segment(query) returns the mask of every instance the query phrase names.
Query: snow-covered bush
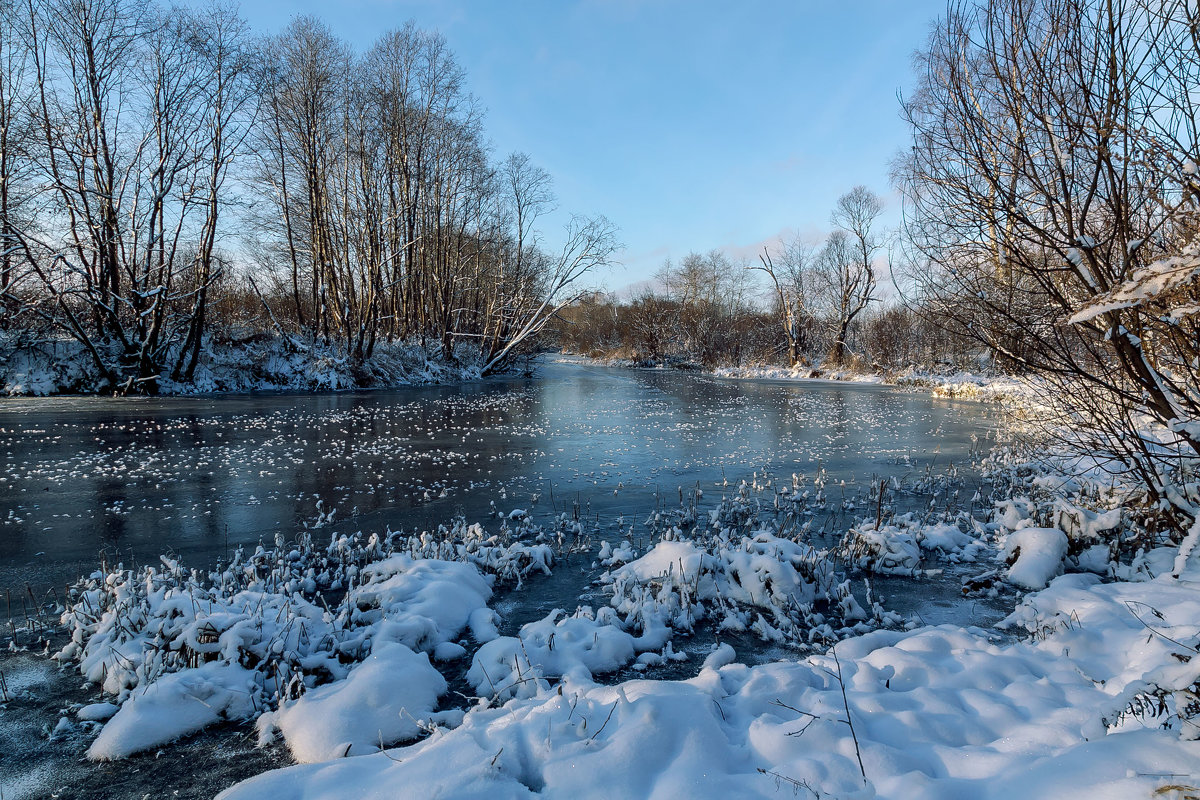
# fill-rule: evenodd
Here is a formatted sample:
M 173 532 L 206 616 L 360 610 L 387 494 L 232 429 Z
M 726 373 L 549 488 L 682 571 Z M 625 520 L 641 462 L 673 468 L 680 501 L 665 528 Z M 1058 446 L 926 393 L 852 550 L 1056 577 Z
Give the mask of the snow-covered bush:
M 630 630 L 638 634 L 635 644 L 638 650 L 656 650 L 664 647 L 675 632 L 692 632 L 700 621 L 708 620 L 720 631 L 735 633 L 750 632 L 765 641 L 804 647 L 816 647 L 882 625 L 898 625 L 900 618 L 887 612 L 866 593 L 868 610 L 851 594 L 849 582 L 836 569 L 829 552 L 801 541 L 802 532 L 782 530 L 776 516 L 759 515 L 754 505 L 740 497 L 725 501 L 700 519 L 706 522 L 686 529 L 671 524 L 659 533 L 659 541 L 642 557 L 609 571 L 601 578 L 611 595 L 610 603 Z
M 495 582 L 518 583 L 533 571 L 548 572 L 555 555 L 550 543 L 558 536 L 524 520 L 493 535 L 460 519 L 431 533 L 333 536 L 325 547 L 316 547 L 307 533 L 295 545 L 260 546 L 249 556 L 239 549 L 230 562 L 209 573 L 189 570 L 168 557 L 138 572 L 121 568 L 97 572 L 74 586 L 62 619 L 71 636 L 56 658 L 77 663 L 81 673 L 120 705 L 88 752 L 93 759 L 120 758 L 224 720 L 261 716 L 259 727 L 264 739 L 279 731 L 301 761 L 376 748 L 416 735 L 416 721 L 429 716 L 447 685 L 428 660 L 460 657 L 466 652 L 455 640 L 469 632 L 478 642 L 497 637 L 496 619 L 488 604 Z M 329 724 L 317 739 L 303 720 L 318 719 L 349 704 L 369 701 L 378 720 Z

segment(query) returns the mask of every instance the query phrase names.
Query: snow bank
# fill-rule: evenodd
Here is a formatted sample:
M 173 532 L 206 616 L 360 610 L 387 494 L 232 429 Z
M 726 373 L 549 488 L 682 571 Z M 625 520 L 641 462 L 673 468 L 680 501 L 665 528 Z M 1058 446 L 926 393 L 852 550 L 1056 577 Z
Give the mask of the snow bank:
M 577 677 L 499 708 L 473 708 L 457 727 L 388 754 L 274 771 L 243 782 L 221 795 L 222 800 L 314 800 L 393 796 L 398 786 L 414 796 L 493 797 L 779 797 L 781 792 L 803 796 L 866 798 L 1151 797 L 1191 783 L 1200 757 L 1193 716 L 1181 703 L 1196 684 L 1200 666 L 1178 660 L 1200 636 L 1200 597 L 1191 585 L 1167 578 L 1136 584 L 1098 584 L 1093 576 L 1065 576 L 1025 602 L 1009 621 L 1040 632 L 1036 640 L 999 645 L 983 631 L 944 626 L 908 632 L 880 631 L 839 643 L 831 654 L 752 667 L 713 658 L 695 679 L 679 682 L 638 680 L 605 687 Z M 1164 698 L 1163 714 L 1147 699 Z M 1145 610 L 1141 622 L 1128 608 Z M 1148 634 L 1144 621 L 1163 635 Z
M 713 370 L 712 374 L 717 377 L 740 379 L 755 379 L 797 381 L 818 380 L 831 380 L 869 384 L 883 383 L 884 379 L 880 375 L 858 372 L 848 369 L 819 369 L 801 366 L 791 367 L 792 368 L 761 366 L 757 367 L 723 367 Z
M 367 750 L 415 736 L 417 720 L 431 712 L 447 686 L 428 656 L 450 661 L 467 653 L 456 640 L 469 633 L 479 641 L 497 638 L 495 613 L 487 606 L 496 580 L 519 581 L 532 570 L 548 570 L 554 551 L 541 540 L 554 538 L 529 520 L 494 535 L 458 519 L 452 526 L 409 536 L 333 536 L 326 547 L 315 546 L 307 535 L 294 545 L 261 546 L 249 556 L 239 549 L 231 562 L 206 575 L 184 569 L 179 562 L 164 557 L 158 567 L 97 573 L 76 585 L 62 619 L 72 637 L 55 658 L 76 662 L 82 674 L 112 697 L 116 709 L 88 754 L 93 759 L 120 759 L 227 719 L 246 719 L 265 713 L 260 728 L 265 735 L 280 731 L 298 759 L 308 760 Z
M 620 628 L 610 610 L 602 609 L 599 617 L 586 607 L 569 616 L 557 608 L 543 619 L 523 626 L 517 637 L 502 637 L 484 644 L 476 653 L 466 678 L 480 696 L 506 700 L 516 697 L 530 697 L 549 685 L 544 679 L 567 676 L 589 679 L 593 676 L 613 672 L 633 660 L 635 653 L 635 638 Z
M 804 532 L 781 530 L 779 518 L 759 517 L 756 506 L 743 497 L 726 499 L 687 531 L 674 523 L 659 531 L 660 539 L 644 556 L 606 572 L 600 579 L 611 595 L 610 604 L 628 631 L 636 633 L 635 648 L 639 651 L 662 650 L 676 633 L 690 633 L 701 620 L 709 620 L 722 631 L 749 632 L 765 641 L 805 648 L 816 647 L 881 626 L 903 624 L 901 617 L 887 612 L 866 593 L 868 611 L 853 595 L 846 577 L 835 570 L 830 554 L 800 540 Z
M 263 716 L 257 723 L 261 733 L 275 728 L 282 734 L 295 761 L 313 763 L 351 755 L 359 755 L 417 737 L 421 732 L 419 721 L 430 714 L 447 688 L 444 678 L 430 663 L 428 656 L 393 641 L 376 644 L 372 655 L 352 669 L 346 679 L 313 689 L 273 714 Z
M 872 573 L 907 576 L 917 576 L 923 573 L 923 560 L 926 554 L 933 555 L 952 563 L 975 562 L 988 547 L 978 536 L 965 533 L 956 522 L 941 520 L 924 521 L 909 513 L 889 519 L 877 529 L 875 520 L 865 520 L 854 526 L 845 534 L 837 549 L 838 554 L 859 569 Z
M 94 761 L 121 759 L 199 731 L 221 720 L 245 718 L 255 710 L 254 699 L 258 693 L 253 672 L 235 664 L 211 663 L 195 669 L 168 675 L 132 694 L 106 724 L 87 751 L 87 757 Z
M 936 397 L 1001 402 L 1019 406 L 1036 407 L 1043 403 L 1045 388 L 1035 379 L 1016 376 L 959 372 L 948 374 L 939 374 L 918 370 L 909 370 L 894 376 L 891 381 L 894 385 L 927 390 Z
M 257 333 L 234 340 L 205 340 L 201 361 L 191 383 L 172 381 L 168 374 L 177 354 L 168 352 L 158 390 L 164 394 L 185 394 L 293 390 L 338 390 L 449 382 L 479 378 L 481 373 L 477 355 L 464 348 L 454 364 L 447 363 L 438 346 L 424 346 L 417 342 L 378 343 L 370 360 L 358 363 L 336 347 Z M 92 393 L 103 390 L 89 355 L 81 345 L 70 339 L 25 342 L 0 334 L 0 383 L 0 392 L 10 395 L 47 395 L 65 393 Z

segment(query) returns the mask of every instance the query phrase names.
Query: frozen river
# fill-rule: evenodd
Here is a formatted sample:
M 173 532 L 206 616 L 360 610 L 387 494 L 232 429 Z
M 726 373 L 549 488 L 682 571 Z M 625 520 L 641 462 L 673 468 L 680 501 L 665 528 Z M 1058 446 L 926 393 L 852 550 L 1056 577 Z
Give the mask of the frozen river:
M 452 386 L 334 394 L 292 394 L 141 399 L 65 398 L 0 400 L 0 587 L 57 587 L 99 564 L 100 557 L 137 564 L 171 551 L 197 566 L 208 566 L 231 547 L 294 534 L 333 509 L 327 529 L 377 531 L 435 525 L 461 513 L 474 522 L 519 508 L 538 516 L 577 511 L 601 527 L 638 525 L 655 506 L 678 505 L 680 493 L 702 488 L 707 502 L 764 473 L 790 482 L 793 472 L 810 481 L 824 469 L 831 506 L 857 501 L 859 513 L 866 488 L 882 476 L 910 482 L 927 471 L 968 465 L 971 453 L 988 445 L 996 412 L 978 403 L 943 400 L 882 386 L 819 382 L 735 381 L 675 371 L 625 370 L 551 361 L 535 377 L 494 379 Z

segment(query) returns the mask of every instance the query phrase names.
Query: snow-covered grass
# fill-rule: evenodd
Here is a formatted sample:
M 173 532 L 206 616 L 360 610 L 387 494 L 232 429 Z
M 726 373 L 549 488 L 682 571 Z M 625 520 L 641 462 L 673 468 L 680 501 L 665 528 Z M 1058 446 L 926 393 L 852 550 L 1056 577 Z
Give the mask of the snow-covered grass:
M 780 366 L 743 366 L 741 367 L 720 367 L 711 371 L 716 377 L 745 379 L 786 380 L 804 381 L 809 380 L 829 380 L 859 383 L 882 383 L 886 382 L 884 377 L 878 374 L 860 371 L 849 368 L 818 368 L 799 366 L 789 368 Z
M 171 359 L 164 368 L 157 386 L 160 393 L 174 395 L 294 390 L 338 390 L 452 382 L 480 377 L 480 366 L 468 351 L 462 351 L 458 364 L 447 363 L 437 346 L 423 346 L 418 342 L 378 343 L 369 361 L 357 362 L 337 347 L 274 336 L 257 335 L 234 340 L 206 341 L 200 362 L 190 383 L 170 380 Z M 41 396 L 68 393 L 95 393 L 101 389 L 90 358 L 80 344 L 67 339 L 22 344 L 0 335 L 0 352 L 7 354 L 0 362 L 0 394 Z
M 838 552 L 860 570 L 880 574 L 918 576 L 923 573 L 923 558 L 926 553 L 935 553 L 943 559 L 952 563 L 976 562 L 987 549 L 986 541 L 973 534 L 982 533 L 976 521 L 967 514 L 960 515 L 961 519 L 951 522 L 938 519 L 922 522 L 912 512 L 892 518 L 885 523 L 867 519 L 850 528 L 839 545 Z M 963 526 L 973 531 L 971 535 L 963 531 Z
M 962 372 L 939 374 L 917 370 L 907 370 L 887 376 L 887 382 L 899 386 L 928 390 L 936 397 L 968 399 L 1007 403 L 1026 406 L 1037 405 L 1041 402 L 1045 390 L 1036 379 L 1009 375 Z
M 633 680 L 606 687 L 579 675 L 497 708 L 472 709 L 455 729 L 444 729 L 416 744 L 384 754 L 279 770 L 249 780 L 220 795 L 225 800 L 392 797 L 398 786 L 413 795 L 467 797 L 686 797 L 993 798 L 1034 797 L 1118 798 L 1193 795 L 1200 780 L 1200 746 L 1195 721 L 1200 658 L 1194 658 L 1200 633 L 1200 571 L 1193 562 L 1181 581 L 1164 575 L 1138 583 L 1103 584 L 1094 576 L 1065 575 L 1023 603 L 1006 624 L 1037 636 L 1008 643 L 983 630 L 943 626 L 904 632 L 879 631 L 840 642 L 826 654 L 752 667 L 737 664 L 728 645 L 715 650 L 695 678 L 682 681 Z
M 95 761 L 122 758 L 225 720 L 257 717 L 262 739 L 281 733 L 298 760 L 311 760 L 378 748 L 418 734 L 417 721 L 429 717 L 447 684 L 428 659 L 459 659 L 467 652 L 457 641 L 468 633 L 477 642 L 497 637 L 496 616 L 487 605 L 495 582 L 519 582 L 534 571 L 549 571 L 554 558 L 551 542 L 563 543 L 569 522 L 550 532 L 525 521 L 491 535 L 458 519 L 452 526 L 417 535 L 335 536 L 321 548 L 307 534 L 295 545 L 261 546 L 248 557 L 239 550 L 228 563 L 205 575 L 168 558 L 141 570 L 100 570 L 74 587 L 62 618 L 71 640 L 55 657 L 72 663 L 119 706 L 87 753 Z M 372 701 L 375 716 L 354 714 L 339 727 L 344 712 L 364 700 Z M 391 718 L 403 710 L 408 716 L 405 724 Z
M 873 599 L 867 585 L 861 603 L 828 552 L 803 541 L 809 532 L 773 505 L 764 506 L 748 485 L 710 511 L 699 510 L 696 495 L 674 512 L 655 513 L 648 522 L 654 540 L 640 556 L 627 541 L 615 549 L 604 544 L 598 557 L 609 567 L 598 577 L 607 605 L 555 612 L 501 638 L 498 618 L 489 605 L 496 582 L 514 586 L 551 571 L 557 555 L 589 542 L 581 525 L 562 514 L 549 529 L 514 511 L 495 535 L 460 520 L 431 533 L 335 536 L 319 547 L 307 533 L 295 545 L 279 540 L 201 574 L 172 559 L 138 570 L 102 569 L 73 587 L 63 618 L 71 637 L 55 658 L 74 664 L 112 700 L 93 721 L 107 720 L 87 753 L 95 761 L 124 758 L 225 720 L 255 719 L 261 742 L 282 738 L 297 761 L 313 762 L 369 752 L 423 735 L 435 725 L 456 725 L 463 712 L 437 708 L 449 684 L 441 673 L 476 649 L 464 676 L 484 707 L 509 699 L 533 697 L 564 679 L 587 680 L 630 666 L 638 670 L 686 658 L 674 641 L 706 622 L 718 633 L 751 633 L 764 641 L 810 651 L 881 626 L 900 627 L 907 623 Z M 795 510 L 811 500 L 805 493 L 789 499 Z
M 677 524 L 668 524 L 657 542 L 642 557 L 610 570 L 601 577 L 611 596 L 610 603 L 628 628 L 640 634 L 637 642 L 641 650 L 663 648 L 674 631 L 692 632 L 700 621 L 710 620 L 719 631 L 750 632 L 765 642 L 782 643 L 799 648 L 822 647 L 833 641 L 883 626 L 903 625 L 903 620 L 872 600 L 869 586 L 864 587 L 867 609 L 856 599 L 846 576 L 838 569 L 830 551 L 807 543 L 805 534 L 776 519 L 759 514 L 741 497 L 722 502 L 686 531 Z

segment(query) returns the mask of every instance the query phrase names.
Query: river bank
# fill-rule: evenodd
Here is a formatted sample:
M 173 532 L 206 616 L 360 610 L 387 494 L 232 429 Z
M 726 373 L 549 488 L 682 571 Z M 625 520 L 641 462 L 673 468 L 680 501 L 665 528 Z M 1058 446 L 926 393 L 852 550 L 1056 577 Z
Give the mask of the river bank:
M 624 368 L 670 370 L 698 372 L 720 378 L 751 381 L 822 382 L 894 386 L 928 391 L 935 397 L 964 399 L 1004 403 L 1016 406 L 1036 404 L 1043 390 L 1037 379 L 1005 374 L 968 372 L 959 370 L 940 372 L 915 367 L 877 372 L 843 368 L 829 368 L 766 366 L 720 367 L 707 370 L 695 364 L 662 364 L 624 359 L 599 359 L 573 354 L 555 357 L 564 361 Z
M 154 395 L 173 396 L 290 391 L 340 391 L 447 383 L 480 378 L 482 369 L 476 354 L 465 351 L 453 363 L 446 359 L 439 344 L 423 344 L 417 341 L 378 342 L 369 360 L 354 359 L 338 346 L 277 335 L 258 334 L 218 341 L 207 340 L 192 380 L 176 380 L 166 366 L 155 384 Z M 112 394 L 115 390 L 125 394 L 143 394 L 140 386 L 105 387 L 99 379 L 87 350 L 71 339 L 16 343 L 11 335 L 0 335 L 0 393 L 9 397 Z

